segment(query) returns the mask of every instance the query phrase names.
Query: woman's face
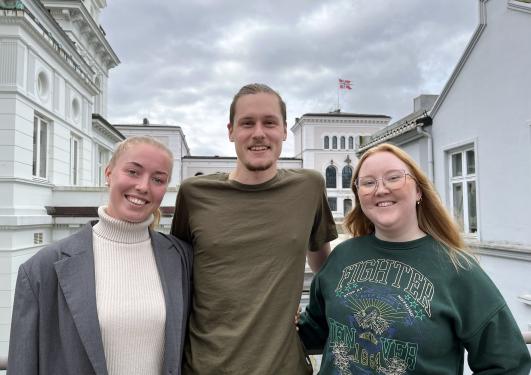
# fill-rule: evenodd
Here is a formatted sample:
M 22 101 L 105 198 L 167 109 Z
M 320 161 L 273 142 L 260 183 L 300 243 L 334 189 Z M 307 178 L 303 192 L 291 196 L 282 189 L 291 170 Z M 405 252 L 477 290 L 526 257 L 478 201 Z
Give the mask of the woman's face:
M 117 159 L 114 165 L 106 167 L 105 174 L 110 190 L 107 212 L 111 217 L 130 222 L 140 222 L 146 220 L 160 205 L 168 184 L 171 171 L 171 161 L 169 155 L 162 149 L 150 144 L 132 144 Z
M 358 181 L 366 179 L 377 179 L 376 188 L 368 194 L 363 194 L 358 188 L 358 193 L 362 210 L 367 217 L 375 225 L 375 233 L 378 238 L 391 241 L 403 241 L 415 236 L 420 231 L 416 213 L 416 202 L 422 197 L 416 182 L 409 174 L 411 173 L 406 164 L 390 152 L 381 151 L 374 154 L 365 159 L 359 171 Z M 389 181 L 386 185 L 382 180 L 383 176 Z M 397 178 L 401 175 L 403 179 Z

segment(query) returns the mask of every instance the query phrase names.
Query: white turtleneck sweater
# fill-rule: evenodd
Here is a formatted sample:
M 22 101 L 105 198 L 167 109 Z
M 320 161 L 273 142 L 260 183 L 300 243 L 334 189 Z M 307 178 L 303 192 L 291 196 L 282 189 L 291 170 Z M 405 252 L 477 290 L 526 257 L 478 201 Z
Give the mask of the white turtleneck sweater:
M 93 228 L 93 239 L 97 311 L 109 375 L 160 374 L 162 368 L 164 349 L 166 312 L 163 292 L 151 244 L 148 227 L 153 220 L 153 216 L 141 223 L 130 223 L 110 217 L 103 206 L 98 211 L 99 221 Z

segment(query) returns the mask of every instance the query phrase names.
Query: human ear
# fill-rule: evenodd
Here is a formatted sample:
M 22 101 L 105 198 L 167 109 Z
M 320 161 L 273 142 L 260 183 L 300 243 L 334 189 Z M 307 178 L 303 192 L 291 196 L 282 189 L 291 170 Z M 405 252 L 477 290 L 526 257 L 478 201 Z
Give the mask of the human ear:
M 233 125 L 230 123 L 228 123 L 227 126 L 228 131 L 229 139 L 231 142 L 234 142 L 234 138 L 232 134 L 233 132 Z

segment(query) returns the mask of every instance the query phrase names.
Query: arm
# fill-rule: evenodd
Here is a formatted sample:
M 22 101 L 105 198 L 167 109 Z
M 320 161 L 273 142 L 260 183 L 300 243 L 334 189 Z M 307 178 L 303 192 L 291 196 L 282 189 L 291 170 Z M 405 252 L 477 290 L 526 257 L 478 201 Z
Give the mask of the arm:
M 39 340 L 38 326 L 39 312 L 38 300 L 35 295 L 28 276 L 22 264 L 19 269 L 16 286 L 11 326 L 8 361 L 8 374 L 23 374 L 25 375 L 38 374 Z
M 170 233 L 174 236 L 191 244 L 192 244 L 192 236 L 190 231 L 189 222 L 189 215 L 185 198 L 184 187 L 182 185 L 179 189 L 178 194 L 176 200 L 174 216 L 173 216 L 171 229 Z
M 326 242 L 318 251 L 307 251 L 307 260 L 310 267 L 313 272 L 316 273 L 318 272 L 328 257 L 331 251 L 330 242 Z
M 477 374 L 529 375 L 531 368 L 531 359 L 521 333 L 508 307 L 505 304 L 501 309 L 494 314 L 483 326 L 468 339 L 463 342 L 468 353 L 468 360 L 470 368 Z
M 321 294 L 318 276 L 313 278 L 310 291 L 310 301 L 305 311 L 301 314 L 297 325 L 300 338 L 305 348 L 309 354 L 321 354 L 328 337 L 328 325 L 326 320 L 324 299 Z

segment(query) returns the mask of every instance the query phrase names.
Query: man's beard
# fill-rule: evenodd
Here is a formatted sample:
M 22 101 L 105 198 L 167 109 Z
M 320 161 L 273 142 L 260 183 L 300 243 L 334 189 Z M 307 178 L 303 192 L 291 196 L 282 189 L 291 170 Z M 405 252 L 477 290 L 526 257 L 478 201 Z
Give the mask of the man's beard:
M 259 165 L 254 165 L 250 163 L 246 163 L 244 164 L 247 169 L 247 170 L 255 172 L 256 171 L 263 171 L 267 170 L 273 166 L 273 162 L 267 162 L 267 163 Z

